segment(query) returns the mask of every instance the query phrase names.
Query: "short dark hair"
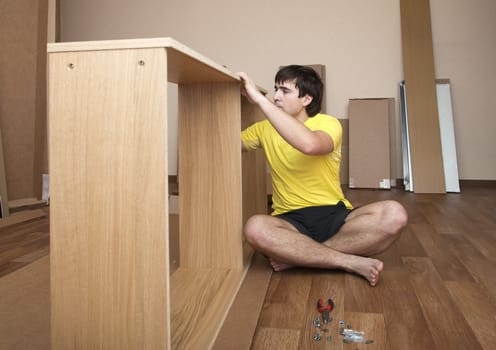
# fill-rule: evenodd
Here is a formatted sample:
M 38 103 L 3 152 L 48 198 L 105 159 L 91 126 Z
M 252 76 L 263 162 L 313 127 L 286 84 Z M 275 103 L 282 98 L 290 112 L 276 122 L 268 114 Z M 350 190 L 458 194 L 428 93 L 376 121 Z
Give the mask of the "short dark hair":
M 312 97 L 312 102 L 305 108 L 309 117 L 312 117 L 321 111 L 321 107 L 323 95 L 323 84 L 321 79 L 317 73 L 310 67 L 298 65 L 289 65 L 279 69 L 275 77 L 275 83 L 282 83 L 293 80 L 295 81 L 295 85 L 299 90 L 299 98 L 308 95 Z

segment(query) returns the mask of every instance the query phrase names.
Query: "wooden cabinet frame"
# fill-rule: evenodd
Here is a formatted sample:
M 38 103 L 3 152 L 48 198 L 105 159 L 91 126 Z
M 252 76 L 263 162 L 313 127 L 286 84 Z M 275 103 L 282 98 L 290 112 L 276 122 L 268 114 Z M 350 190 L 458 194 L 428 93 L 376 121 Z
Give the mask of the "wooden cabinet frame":
M 144 39 L 49 44 L 49 165 L 51 181 L 51 308 L 53 349 L 96 348 L 117 349 L 205 349 L 212 345 L 251 261 L 252 249 L 243 241 L 242 226 L 250 215 L 266 212 L 265 163 L 262 153 L 241 154 L 240 129 L 262 118 L 261 112 L 249 104 L 239 93 L 239 78 L 226 69 L 170 38 Z M 179 84 L 179 161 L 180 205 L 179 209 L 180 267 L 169 275 L 167 128 L 167 82 Z

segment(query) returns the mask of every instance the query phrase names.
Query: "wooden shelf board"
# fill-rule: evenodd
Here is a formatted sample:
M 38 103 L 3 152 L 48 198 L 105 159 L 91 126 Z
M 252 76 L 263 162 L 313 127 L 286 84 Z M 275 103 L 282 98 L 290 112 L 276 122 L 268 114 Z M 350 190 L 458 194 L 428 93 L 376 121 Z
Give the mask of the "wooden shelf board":
M 206 349 L 212 346 L 241 284 L 249 266 L 243 270 L 225 269 L 196 269 L 179 267 L 171 277 L 171 341 L 173 349 Z
M 102 50 L 122 50 L 131 49 L 162 48 L 167 49 L 168 55 L 168 82 L 179 83 L 223 82 L 240 81 L 239 77 L 224 67 L 171 38 L 149 38 L 145 39 L 112 40 L 96 41 L 88 41 L 60 43 L 52 43 L 47 45 L 48 53 L 89 51 Z

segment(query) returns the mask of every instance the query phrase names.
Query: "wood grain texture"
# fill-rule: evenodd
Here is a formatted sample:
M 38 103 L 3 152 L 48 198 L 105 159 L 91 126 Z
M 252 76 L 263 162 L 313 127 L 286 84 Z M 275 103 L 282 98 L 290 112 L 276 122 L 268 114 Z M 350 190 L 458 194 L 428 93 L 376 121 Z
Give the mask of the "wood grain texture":
M 172 349 L 209 349 L 213 344 L 229 309 L 230 304 L 237 292 L 243 276 L 243 271 L 226 269 L 204 269 L 180 267 L 171 277 L 171 319 Z
M 455 301 L 450 298 L 447 290 L 442 280 L 429 258 L 411 258 L 405 257 L 404 262 L 407 269 L 411 274 L 411 281 L 416 294 L 418 298 L 434 341 L 436 348 L 459 348 L 482 349 L 469 325 L 467 321 L 457 307 Z M 439 315 L 443 315 L 443 322 L 439 322 Z
M 448 194 L 444 196 L 428 196 L 408 193 L 398 190 L 385 191 L 369 190 L 345 190 L 346 195 L 356 203 L 388 198 L 398 200 L 407 207 L 411 218 L 414 213 L 415 230 L 410 224 L 402 237 L 384 255 L 385 268 L 378 285 L 372 289 L 366 281 L 339 271 L 297 269 L 274 273 L 260 314 L 251 349 L 372 349 L 385 333 L 389 349 L 415 350 L 422 349 L 479 349 L 492 350 L 495 346 L 496 289 L 494 248 L 496 216 L 483 208 L 496 206 L 496 187 L 464 189 L 460 194 Z M 48 223 L 47 216 L 0 228 L 0 287 L 2 280 L 26 265 L 26 261 L 42 255 L 48 248 Z M 30 307 L 8 302 L 12 307 L 0 307 L 0 344 L 31 344 L 39 339 L 31 332 L 50 332 L 46 327 L 49 309 L 37 307 L 50 300 L 47 295 L 46 301 L 26 300 Z M 447 206 L 456 205 L 461 212 L 473 214 L 470 227 L 457 234 L 445 234 L 438 232 L 421 210 L 427 202 L 438 202 L 446 221 L 458 222 L 465 219 Z M 312 341 L 315 330 L 311 321 L 317 316 L 315 298 L 330 296 L 336 304 L 329 330 L 333 338 L 329 343 Z M 360 343 L 343 344 L 342 337 L 338 335 L 338 323 L 341 318 L 356 328 L 374 326 L 365 334 L 375 342 L 368 345 Z M 448 265 L 433 263 L 445 253 L 450 257 L 456 256 L 473 278 L 473 283 L 466 279 L 453 279 L 451 274 L 439 272 Z M 28 279 L 32 288 L 48 291 L 48 268 L 35 275 L 46 280 L 40 288 L 33 278 Z M 179 293 L 183 288 L 189 296 L 195 283 L 184 280 L 173 293 Z M 26 326 L 17 328 L 7 321 L 9 316 L 23 321 Z M 237 309 L 238 324 L 233 327 L 243 327 L 244 309 Z M 437 247 L 438 242 L 434 235 L 450 238 L 442 240 L 443 249 Z M 209 285 L 218 286 L 222 277 L 214 277 Z M 37 318 L 29 315 L 34 310 L 41 314 Z M 41 345 L 23 349 L 45 349 Z M 215 295 L 207 289 L 201 295 Z M 50 336 L 39 333 L 46 340 Z M 360 289 L 349 294 L 349 289 Z M 33 291 L 35 299 L 40 296 Z M 195 339 L 203 334 L 194 334 Z M 198 280 L 206 281 L 201 275 Z M 261 261 L 268 267 L 268 261 Z M 367 302 L 378 303 L 369 306 Z
M 16 213 L 4 218 L 0 219 L 0 229 L 6 227 L 11 226 L 36 219 L 47 216 L 47 211 L 43 209 L 35 209 L 31 210 L 27 210 Z
M 451 296 L 456 302 L 461 311 L 478 340 L 484 349 L 492 349 L 496 348 L 496 337 L 493 335 L 496 328 L 496 307 L 493 301 L 489 295 L 479 288 L 478 283 L 458 282 L 452 282 L 448 281 L 445 284 Z
M 267 292 L 262 313 L 259 320 L 259 327 L 272 328 L 277 328 L 300 329 L 306 316 L 306 306 L 311 286 L 312 276 L 298 269 L 285 274 L 273 274 L 271 283 Z
M 239 88 L 239 83 L 181 84 L 179 88 L 179 168 L 180 198 L 180 213 L 188 212 L 188 216 L 180 215 L 180 229 L 181 263 L 183 267 L 210 268 L 243 268 L 242 231 L 242 193 L 240 136 L 241 124 L 239 116 L 241 112 Z
M 232 82 L 234 79 L 239 81 L 239 77 L 232 73 L 226 68 L 184 45 L 170 37 L 162 38 L 129 39 L 123 40 L 106 40 L 100 41 L 52 43 L 48 44 L 48 52 L 69 52 L 136 49 L 151 48 L 160 48 L 167 51 L 169 61 L 167 66 L 168 80 L 175 83 L 195 83 L 218 82 Z
M 56 53 L 50 56 L 49 114 L 50 118 L 51 233 L 52 329 L 52 345 L 54 349 L 88 348 L 100 346 L 109 349 L 166 348 L 169 334 L 168 308 L 167 185 L 167 150 L 166 105 L 167 92 L 166 55 L 163 49 L 128 50 Z
M 249 266 L 252 249 L 242 241 L 243 216 L 265 211 L 265 194 L 250 187 L 264 188 L 262 158 L 258 155 L 243 162 L 247 175 L 256 181 L 251 184 L 243 181 L 240 141 L 241 120 L 252 121 L 261 116 L 253 109 L 245 108 L 242 116 L 239 77 L 190 49 L 170 38 L 49 44 L 50 78 L 49 95 L 52 208 L 52 311 L 54 348 L 97 347 L 122 349 L 186 347 L 201 348 L 212 344 Z M 169 268 L 169 248 L 167 148 L 167 82 L 179 82 L 179 175 L 180 191 L 178 244 L 173 247 L 174 255 L 178 249 L 179 264 Z M 192 300 L 201 301 L 203 313 L 209 321 L 205 324 L 186 314 Z M 201 330 L 199 335 L 182 326 L 184 322 Z M 185 292 L 185 284 L 200 282 L 201 288 L 190 288 Z M 174 295 L 173 306 L 169 308 L 169 293 Z
M 415 193 L 445 193 L 445 184 L 441 145 L 440 132 L 435 85 L 435 75 L 430 11 L 429 0 L 401 0 L 400 5 L 404 77 L 407 94 L 408 124 L 409 128 L 412 169 Z
M 266 214 L 268 209 L 266 187 L 267 171 L 266 158 L 263 149 L 259 149 L 248 152 L 242 152 L 242 198 L 243 203 L 242 214 L 243 225 L 252 216 L 256 214 Z M 257 106 L 250 103 L 246 98 L 242 98 L 241 105 L 241 128 L 242 130 L 252 124 L 265 118 L 262 112 Z M 245 261 L 248 260 L 252 253 L 252 249 L 245 239 L 243 234 L 244 256 Z
M 272 269 L 265 263 L 265 258 L 259 253 L 254 255 L 251 266 L 247 273 L 225 320 L 212 348 L 213 350 L 236 349 L 249 349 L 252 343 L 261 309 L 264 301 L 265 293 L 268 287 L 272 273 Z
M 288 348 L 309 349 L 435 349 L 493 349 L 496 341 L 494 330 L 496 299 L 496 260 L 494 256 L 496 215 L 490 210 L 496 206 L 496 189 L 491 187 L 463 189 L 462 193 L 441 195 L 407 193 L 397 189 L 389 191 L 358 189 L 345 189 L 345 194 L 353 203 L 362 205 L 378 200 L 393 199 L 402 203 L 409 213 L 410 221 L 402 235 L 388 250 L 377 257 L 384 262 L 384 269 L 377 287 L 370 287 L 364 279 L 344 272 L 300 268 L 273 273 L 252 348 L 261 349 L 266 343 L 277 349 L 279 343 Z M 311 338 L 315 330 L 311 322 L 316 316 L 314 306 L 316 296 L 327 297 L 333 297 L 336 304 L 334 319 L 329 328 L 329 334 L 333 334 L 331 342 L 316 342 Z M 337 335 L 340 318 L 355 329 L 366 330 L 366 337 L 375 341 L 371 344 L 355 343 L 343 344 L 341 336 Z M 295 330 L 300 330 L 300 339 L 297 347 L 292 338 L 281 339 L 281 334 L 293 334 Z M 308 294 L 307 307 L 303 308 L 296 300 Z
M 293 350 L 298 350 L 298 340 L 300 336 L 300 332 L 299 330 L 279 328 L 273 328 L 261 327 L 255 336 L 254 343 L 251 348 L 253 350 L 278 349 Z
M 416 294 L 410 281 L 410 277 L 408 272 L 401 268 L 393 268 L 384 272 L 380 286 L 381 292 L 382 303 L 384 310 L 384 316 L 388 341 L 391 349 L 435 349 L 434 341 L 432 335 L 429 330 L 426 320 Z

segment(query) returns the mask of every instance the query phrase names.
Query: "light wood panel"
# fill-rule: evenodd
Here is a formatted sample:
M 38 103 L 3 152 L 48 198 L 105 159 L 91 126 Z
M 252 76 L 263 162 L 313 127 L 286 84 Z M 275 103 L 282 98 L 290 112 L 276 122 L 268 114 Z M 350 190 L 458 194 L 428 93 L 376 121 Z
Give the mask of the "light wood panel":
M 265 258 L 260 254 L 255 254 L 250 267 L 239 290 L 213 346 L 212 349 L 216 350 L 233 349 L 249 349 L 253 339 L 255 332 L 259 315 L 262 308 L 266 290 L 270 281 L 272 270 L 265 262 Z
M 267 166 L 265 154 L 262 148 L 248 152 L 242 152 L 242 181 L 243 211 L 242 215 L 244 224 L 252 215 L 259 214 L 265 214 L 268 210 L 268 204 L 266 188 L 267 188 Z M 263 120 L 265 117 L 261 111 L 256 105 L 252 104 L 245 98 L 243 97 L 241 107 L 242 116 L 241 123 L 241 130 L 256 122 Z M 251 246 L 245 240 L 243 235 L 244 252 L 245 262 L 251 257 L 252 250 Z
M 198 350 L 209 349 L 213 344 L 222 323 L 218 320 L 223 320 L 228 312 L 225 306 L 226 301 L 233 300 L 239 287 L 239 282 L 242 278 L 243 270 L 235 269 L 194 269 L 181 267 L 171 276 L 171 283 L 174 287 L 171 291 L 171 319 L 172 349 L 185 349 Z
M 169 331 L 168 308 L 167 186 L 166 93 L 167 78 L 165 49 L 152 49 L 138 50 L 95 51 L 59 53 L 50 57 L 49 111 L 50 115 L 51 233 L 52 327 L 52 345 L 54 349 L 103 347 L 108 349 L 167 348 Z
M 236 82 L 228 84 L 180 84 L 179 89 L 179 153 L 180 213 L 188 213 L 188 216 L 180 214 L 180 243 L 181 249 L 180 260 L 183 267 L 211 268 L 213 267 L 242 269 L 242 221 L 241 162 L 240 139 L 241 122 L 239 116 L 241 112 L 240 101 L 239 84 Z
M 406 87 L 407 97 L 408 121 L 414 189 L 415 193 L 445 193 L 445 184 L 436 92 L 430 11 L 429 0 L 400 0 L 404 78 Z
M 168 74 L 168 81 L 175 83 L 228 82 L 239 81 L 239 77 L 231 72 L 227 69 L 177 41 L 172 38 L 149 38 L 145 39 L 109 40 L 98 41 L 59 43 L 48 45 L 50 52 L 78 52 L 92 50 L 114 50 L 131 49 L 154 48 L 168 48 L 168 62 L 167 66 Z
M 243 190 L 240 142 L 241 119 L 255 120 L 254 110 L 246 107 L 242 118 L 239 78 L 229 71 L 170 38 L 50 44 L 50 129 L 52 237 L 52 311 L 54 348 L 89 347 L 124 348 L 199 348 L 211 346 L 249 266 L 252 250 L 242 239 L 243 213 L 265 212 L 261 204 L 265 197 L 257 198 L 258 191 Z M 180 181 L 179 228 L 177 235 L 169 235 L 167 188 L 167 82 L 179 82 L 179 125 Z M 260 179 L 263 173 L 260 157 L 243 160 L 248 175 Z M 179 236 L 179 266 L 169 267 L 169 239 Z M 201 302 L 202 313 L 208 317 L 207 324 L 187 312 L 192 304 Z M 173 294 L 173 307 L 169 307 L 169 294 Z M 193 285 L 208 276 L 198 288 Z M 191 333 L 191 329 L 199 329 L 201 334 Z

